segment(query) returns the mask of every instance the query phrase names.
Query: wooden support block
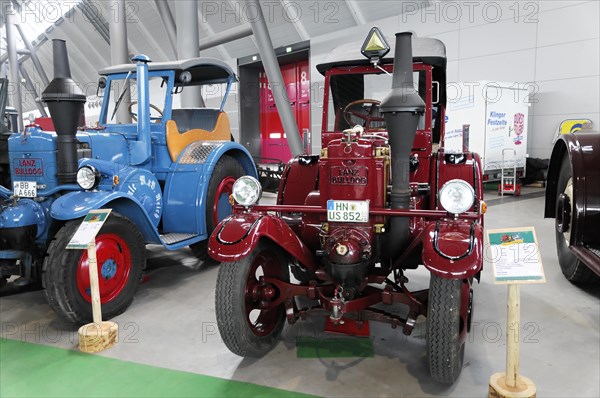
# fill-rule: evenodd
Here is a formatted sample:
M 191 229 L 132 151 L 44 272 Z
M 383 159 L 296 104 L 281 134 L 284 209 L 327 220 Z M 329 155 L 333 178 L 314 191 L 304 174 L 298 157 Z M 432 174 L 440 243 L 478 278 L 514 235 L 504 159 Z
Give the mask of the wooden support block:
M 91 323 L 81 326 L 78 331 L 79 337 L 79 349 L 83 352 L 93 353 L 105 350 L 113 346 L 118 341 L 118 323 L 106 321 L 100 324 L 96 323 Z
M 523 376 L 518 376 L 515 388 L 506 384 L 506 373 L 494 373 L 490 378 L 489 385 L 489 393 L 488 398 L 536 398 L 536 386 L 531 380 Z

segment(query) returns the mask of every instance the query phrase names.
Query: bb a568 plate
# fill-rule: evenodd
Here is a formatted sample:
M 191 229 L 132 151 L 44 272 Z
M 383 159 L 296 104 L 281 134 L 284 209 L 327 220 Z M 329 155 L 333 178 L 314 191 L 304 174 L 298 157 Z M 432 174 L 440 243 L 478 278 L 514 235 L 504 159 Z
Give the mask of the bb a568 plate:
M 355 201 L 333 200 L 328 200 L 327 205 L 327 221 L 332 222 L 366 223 L 369 219 L 369 201 Z

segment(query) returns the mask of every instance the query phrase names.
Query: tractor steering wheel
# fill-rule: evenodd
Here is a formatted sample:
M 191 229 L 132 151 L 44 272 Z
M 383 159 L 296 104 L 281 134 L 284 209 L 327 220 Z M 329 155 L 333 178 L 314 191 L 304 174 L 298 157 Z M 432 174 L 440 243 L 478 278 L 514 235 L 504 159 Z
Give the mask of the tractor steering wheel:
M 380 101 L 371 99 L 360 99 L 347 104 L 343 111 L 345 121 L 351 126 L 359 124 L 366 130 L 379 128 L 383 128 L 384 118 L 380 111 Z M 378 125 L 374 128 L 373 124 Z
M 163 115 L 163 111 L 155 105 L 151 103 L 150 102 L 149 106 L 160 114 L 160 117 L 152 117 L 151 115 L 150 120 L 156 122 L 157 122 L 161 120 Z M 138 101 L 132 101 L 128 108 L 129 113 L 135 123 L 136 122 L 138 121 L 137 117 L 137 113 L 133 112 L 132 109 L 134 105 L 137 105 Z

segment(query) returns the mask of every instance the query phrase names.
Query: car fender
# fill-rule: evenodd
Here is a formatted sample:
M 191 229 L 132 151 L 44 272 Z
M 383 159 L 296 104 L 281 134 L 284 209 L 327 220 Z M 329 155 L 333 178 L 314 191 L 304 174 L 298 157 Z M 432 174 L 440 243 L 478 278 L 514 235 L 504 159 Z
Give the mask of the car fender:
M 223 262 L 233 262 L 247 256 L 257 245 L 260 239 L 266 238 L 271 240 L 287 252 L 308 270 L 315 271 L 318 267 L 313 253 L 300 239 L 284 221 L 276 217 L 255 213 L 247 213 L 243 214 L 235 214 L 223 220 L 217 227 L 211 236 L 209 242 L 208 253 L 213 259 Z
M 205 214 L 206 202 L 210 181 L 217 163 L 225 155 L 230 156 L 238 160 L 244 169 L 246 174 L 257 177 L 256 167 L 248 151 L 240 145 L 235 143 L 222 141 L 198 141 L 190 144 L 182 151 L 176 163 L 171 166 L 164 189 L 163 229 L 167 231 L 174 231 L 199 235 L 203 239 L 207 238 Z
M 576 245 L 584 243 L 594 243 L 600 241 L 600 230 L 596 227 L 600 221 L 600 170 L 597 166 L 600 162 L 600 132 L 578 132 L 570 134 L 562 134 L 554 145 L 548 168 L 544 217 L 554 219 L 556 212 L 557 186 L 562 158 L 567 152 L 572 170 L 574 188 L 573 192 L 574 212 L 570 245 Z
M 83 217 L 91 210 L 103 208 L 110 208 L 132 221 L 138 228 L 144 237 L 147 243 L 155 243 L 162 244 L 159 236 L 148 214 L 144 209 L 141 203 L 134 197 L 123 191 L 81 191 L 68 193 L 55 200 L 51 207 L 50 212 L 51 217 L 57 220 L 66 221 L 72 220 Z
M 439 220 L 428 225 L 421 236 L 423 244 L 422 257 L 423 263 L 428 270 L 439 277 L 450 279 L 467 279 L 473 277 L 482 269 L 483 261 L 482 253 L 483 237 L 483 226 L 478 222 L 471 222 L 447 220 Z

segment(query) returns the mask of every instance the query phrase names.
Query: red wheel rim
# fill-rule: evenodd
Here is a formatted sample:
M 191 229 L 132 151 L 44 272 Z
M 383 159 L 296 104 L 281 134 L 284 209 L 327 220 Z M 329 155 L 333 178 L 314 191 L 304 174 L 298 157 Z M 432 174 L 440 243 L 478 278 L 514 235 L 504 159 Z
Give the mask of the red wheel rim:
M 99 286 L 101 301 L 102 304 L 108 303 L 116 298 L 123 290 L 128 282 L 131 266 L 131 255 L 130 250 L 126 242 L 119 236 L 115 234 L 101 234 L 96 237 L 96 253 L 99 281 Z M 87 250 L 82 252 L 78 265 L 76 278 L 79 292 L 85 300 L 91 303 L 91 298 Z
M 231 213 L 231 205 L 229 201 L 229 197 L 232 192 L 233 185 L 236 180 L 233 176 L 226 176 L 220 183 L 216 190 L 214 199 L 213 204 L 213 221 L 215 226 L 224 218 Z
M 262 276 L 281 279 L 281 266 L 276 255 L 270 250 L 266 249 L 256 256 L 250 267 L 247 279 L 245 293 L 245 306 L 246 320 L 253 333 L 258 336 L 265 336 L 271 333 L 277 325 L 281 317 L 282 306 L 274 307 L 270 305 L 272 301 L 276 300 L 279 296 L 279 292 L 275 286 L 260 281 L 260 276 L 257 277 L 257 270 L 262 269 Z

